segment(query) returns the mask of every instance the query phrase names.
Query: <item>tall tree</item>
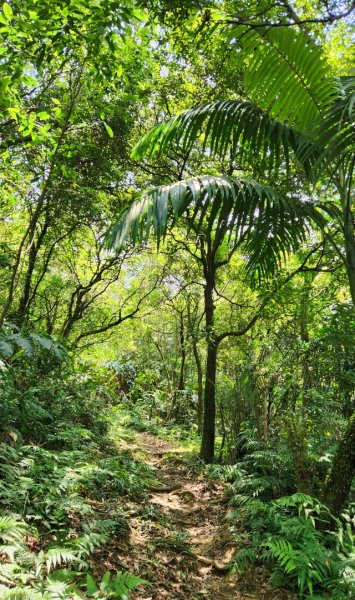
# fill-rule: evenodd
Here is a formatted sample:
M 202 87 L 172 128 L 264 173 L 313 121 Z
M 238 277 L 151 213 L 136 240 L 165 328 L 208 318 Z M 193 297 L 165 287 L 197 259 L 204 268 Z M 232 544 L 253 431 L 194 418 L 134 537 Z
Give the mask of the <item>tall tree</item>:
M 217 270 L 229 261 L 235 251 L 240 247 L 247 258 L 247 272 L 252 273 L 258 272 L 259 276 L 273 273 L 288 251 L 297 248 L 307 235 L 307 226 L 312 222 L 324 224 L 324 218 L 314 205 L 287 198 L 266 186 L 245 178 L 222 177 L 218 178 L 206 176 L 155 189 L 139 198 L 124 214 L 111 231 L 110 242 L 113 248 L 120 250 L 126 238 L 131 235 L 133 241 L 146 238 L 153 229 L 159 243 L 177 217 L 184 216 L 188 227 L 197 237 L 198 259 L 201 263 L 204 279 L 204 303 L 207 346 L 204 398 L 204 414 L 201 455 L 206 462 L 212 462 L 214 457 L 216 407 L 215 409 L 217 353 L 219 343 L 228 336 L 240 336 L 249 330 L 259 317 L 270 297 L 264 299 L 257 312 L 241 330 L 216 334 L 214 322 L 214 298 Z M 220 250 L 224 242 L 227 246 L 226 256 L 220 260 Z
M 318 219 L 318 224 L 325 234 L 333 239 L 333 244 L 346 269 L 352 299 L 355 304 L 355 248 L 352 183 L 355 162 L 353 157 L 354 143 L 352 127 L 354 115 L 354 80 L 349 78 L 339 81 L 334 75 L 321 49 L 301 27 L 295 30 L 295 17 L 292 23 L 251 23 L 239 18 L 222 18 L 219 12 L 215 29 L 222 29 L 222 36 L 235 51 L 232 57 L 238 67 L 243 69 L 243 86 L 248 96 L 254 101 L 222 101 L 189 110 L 158 126 L 146 135 L 133 152 L 134 157 L 161 155 L 168 147 L 180 147 L 187 153 L 195 141 L 203 135 L 202 147 L 215 154 L 237 156 L 242 160 L 256 152 L 263 157 L 264 171 L 271 173 L 280 168 L 289 170 L 290 156 L 303 168 L 306 175 L 312 182 L 323 181 L 324 171 L 339 200 L 340 210 L 336 204 L 327 209 L 335 222 L 335 230 L 341 228 L 343 235 L 345 254 L 336 244 L 325 223 Z M 210 181 L 201 179 L 192 183 L 182 182 L 174 187 L 152 192 L 139 201 L 120 219 L 111 236 L 111 243 L 119 247 L 130 232 L 134 239 L 148 231 L 154 214 L 154 231 L 159 241 L 165 230 L 170 199 L 173 211 L 173 219 L 181 215 L 193 204 L 193 218 L 200 229 L 209 202 L 213 201 L 210 219 L 210 231 L 214 223 L 219 228 L 233 227 L 240 200 L 235 190 L 228 189 L 222 179 L 212 186 Z M 251 252 L 251 265 L 257 263 L 260 274 L 266 274 L 272 263 L 265 261 L 270 249 L 273 257 L 274 232 L 269 232 L 272 219 L 269 214 L 267 226 L 258 231 L 256 253 Z M 249 235 L 265 208 L 262 203 L 257 206 L 251 203 L 249 215 L 253 213 L 253 223 L 248 231 L 247 215 L 241 211 L 243 226 L 238 233 L 250 244 Z M 285 242 L 292 226 L 287 233 L 285 228 L 280 238 Z M 204 457 L 209 461 L 214 453 L 210 450 Z M 239 182 L 236 190 L 245 192 Z M 304 219 L 308 216 L 306 211 L 299 218 Z M 280 221 L 285 224 L 284 213 Z M 285 246 L 276 251 L 285 251 Z

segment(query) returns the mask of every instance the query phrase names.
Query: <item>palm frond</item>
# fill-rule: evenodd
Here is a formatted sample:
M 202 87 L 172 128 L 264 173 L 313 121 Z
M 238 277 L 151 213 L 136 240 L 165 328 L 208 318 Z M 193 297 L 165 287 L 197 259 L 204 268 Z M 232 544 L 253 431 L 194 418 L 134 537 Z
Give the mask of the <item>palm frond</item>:
M 330 66 L 327 62 L 321 46 L 316 44 L 307 33 L 287 27 L 266 27 L 251 28 L 242 24 L 235 25 L 232 18 L 228 23 L 222 25 L 227 42 L 234 45 L 235 49 L 233 56 L 237 66 L 241 68 L 243 86 L 251 98 L 272 117 L 296 126 L 301 132 L 312 129 L 319 124 L 320 116 L 328 110 L 338 95 L 338 87 Z
M 320 147 L 324 148 L 324 157 L 329 162 L 333 162 L 335 166 L 343 161 L 352 160 L 354 155 L 355 145 L 355 77 L 348 77 L 339 82 L 340 95 L 336 102 L 332 105 L 325 115 L 324 121 L 317 140 Z
M 271 117 L 250 102 L 242 101 L 225 100 L 202 105 L 186 111 L 158 125 L 146 134 L 133 150 L 131 155 L 135 159 L 140 159 L 144 156 L 161 156 L 169 146 L 174 143 L 180 145 L 185 152 L 189 151 L 197 138 L 202 144 L 203 150 L 208 146 L 213 155 L 224 156 L 228 153 L 241 159 L 249 154 L 260 154 L 266 160 L 268 169 L 271 171 L 279 165 L 281 153 L 288 166 L 290 149 L 299 160 L 306 156 L 303 162 L 305 169 L 309 171 L 318 154 L 315 145 L 305 136 L 296 131 L 296 129 Z
M 272 274 L 289 252 L 297 249 L 306 238 L 308 229 L 311 223 L 324 224 L 325 220 L 318 208 L 313 204 L 284 196 L 274 189 L 247 178 L 203 176 L 181 181 L 173 184 L 150 190 L 137 198 L 132 205 L 122 212 L 109 234 L 108 244 L 112 248 L 119 251 L 128 238 L 134 243 L 147 240 L 153 230 L 159 246 L 169 227 L 173 226 L 177 218 L 185 215 L 188 227 L 192 225 L 197 233 L 203 230 L 209 234 L 214 230 L 220 236 L 226 235 L 233 244 L 243 243 L 243 253 L 246 259 L 247 271 L 251 272 L 257 270 L 259 277 L 264 277 L 267 273 Z

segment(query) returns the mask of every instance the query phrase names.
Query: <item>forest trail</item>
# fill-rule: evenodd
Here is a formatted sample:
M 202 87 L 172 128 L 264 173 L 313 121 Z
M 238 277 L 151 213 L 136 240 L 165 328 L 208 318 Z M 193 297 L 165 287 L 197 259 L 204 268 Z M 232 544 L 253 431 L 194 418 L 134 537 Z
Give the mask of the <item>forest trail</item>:
M 185 449 L 147 433 L 136 433 L 134 440 L 126 445 L 134 454 L 138 454 L 152 469 L 156 480 L 149 490 L 149 498 L 142 504 L 131 502 L 125 503 L 125 512 L 131 527 L 129 539 L 124 545 L 115 543 L 112 548 L 106 548 L 104 568 L 127 570 L 147 580 L 150 585 L 142 586 L 131 595 L 132 600 L 150 600 L 173 599 L 198 600 L 202 599 L 219 600 L 229 599 L 242 600 L 282 600 L 290 597 L 271 590 L 262 573 L 257 570 L 241 579 L 228 570 L 228 563 L 235 549 L 235 543 L 224 520 L 228 508 L 224 500 L 224 485 L 200 475 L 188 462 Z
M 227 566 L 234 550 L 227 528 L 222 522 L 226 509 L 222 504 L 224 488 L 220 483 L 212 482 L 190 470 L 183 457 L 184 451 L 166 441 L 145 433 L 137 435 L 137 443 L 146 456 L 145 460 L 154 469 L 158 483 L 151 490 L 149 501 L 162 515 L 166 527 L 144 527 L 144 522 L 138 519 L 132 524 L 137 527 L 132 532 L 132 542 L 138 545 L 150 542 L 155 547 L 154 560 L 158 563 L 156 571 L 152 574 L 156 588 L 153 594 L 136 594 L 135 599 L 142 600 L 165 598 L 206 598 L 225 599 L 233 597 L 242 598 L 235 590 L 235 575 L 229 575 Z M 190 553 L 183 551 L 184 543 L 190 547 Z

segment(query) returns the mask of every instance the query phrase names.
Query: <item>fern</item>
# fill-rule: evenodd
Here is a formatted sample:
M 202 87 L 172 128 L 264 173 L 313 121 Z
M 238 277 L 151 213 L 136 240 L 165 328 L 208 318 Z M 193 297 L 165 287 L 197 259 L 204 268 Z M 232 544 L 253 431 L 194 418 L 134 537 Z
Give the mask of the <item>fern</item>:
M 36 591 L 32 588 L 28 586 L 22 587 L 17 586 L 10 589 L 0 585 L 0 592 L 2 600 L 43 600 L 44 597 L 42 593 Z
M 236 535 L 236 544 L 240 545 L 241 530 L 244 549 L 237 551 L 232 560 L 233 569 L 242 572 L 250 569 L 253 563 L 263 563 L 269 567 L 273 585 L 277 586 L 288 587 L 297 592 L 300 598 L 315 598 L 318 591 L 326 591 L 333 594 L 332 599 L 343 600 L 352 597 L 350 592 L 354 578 L 354 545 L 351 515 L 346 513 L 339 519 L 334 517 L 318 498 L 298 492 L 286 496 L 284 492 L 290 478 L 290 457 L 283 447 L 279 453 L 256 442 L 252 431 L 245 431 L 240 437 L 244 457 L 233 471 L 234 477 L 228 493 L 232 510 L 227 517 L 233 535 Z M 327 529 L 318 528 L 318 523 L 327 523 Z M 281 481 L 276 481 L 278 472 Z
M 248 571 L 257 561 L 258 554 L 256 548 L 243 548 L 235 553 L 232 559 L 231 564 L 231 569 L 239 573 L 243 573 Z
M 129 592 L 135 589 L 140 585 L 146 583 L 146 581 L 140 578 L 129 573 L 125 572 L 126 573 L 117 573 L 113 581 L 113 586 L 116 593 L 123 599 L 127 597 Z
M 274 502 L 275 504 L 281 507 L 289 509 L 296 508 L 299 515 L 304 515 L 306 518 L 311 520 L 314 527 L 316 521 L 322 521 L 321 516 L 325 517 L 323 520 L 328 523 L 330 519 L 336 520 L 330 512 L 329 508 L 316 499 L 308 495 L 300 493 L 297 493 L 290 496 L 280 498 Z
M 128 600 L 130 591 L 135 590 L 140 585 L 148 583 L 144 580 L 127 572 L 117 572 L 113 578 L 108 570 L 104 575 L 100 583 L 99 583 L 88 573 L 85 582 L 87 592 L 90 597 L 93 596 L 97 598 L 117 598 L 123 600 Z
M 210 465 L 208 470 L 209 476 L 213 479 L 217 479 L 228 482 L 234 482 L 237 478 L 242 477 L 245 472 L 239 465 L 219 465 Z
M 22 521 L 15 518 L 11 516 L 0 516 L 0 538 L 6 541 L 17 541 L 21 542 L 27 532 L 28 528 L 26 524 Z
M 262 546 L 270 548 L 270 554 L 276 558 L 287 573 L 288 573 L 296 568 L 295 556 L 295 552 L 292 546 L 289 541 L 282 539 L 278 540 L 270 541 L 262 543 Z
M 70 563 L 77 562 L 78 560 L 78 554 L 71 550 L 64 548 L 59 547 L 57 548 L 52 548 L 46 551 L 44 555 L 44 559 L 46 567 L 48 573 L 59 566 Z

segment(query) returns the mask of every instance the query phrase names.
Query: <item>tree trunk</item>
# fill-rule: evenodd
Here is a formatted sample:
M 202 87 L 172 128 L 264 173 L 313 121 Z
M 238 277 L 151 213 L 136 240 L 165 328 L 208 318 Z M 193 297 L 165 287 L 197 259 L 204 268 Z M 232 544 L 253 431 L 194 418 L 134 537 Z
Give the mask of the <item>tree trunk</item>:
M 309 404 L 309 392 L 313 385 L 313 375 L 310 366 L 310 355 L 308 347 L 309 341 L 309 333 L 308 329 L 309 323 L 309 307 L 311 303 L 311 294 L 314 278 L 315 280 L 315 273 L 306 273 L 304 276 L 304 280 L 301 294 L 300 303 L 299 323 L 300 325 L 300 335 L 301 341 L 305 343 L 302 352 L 301 364 L 302 370 L 302 391 L 303 405 L 306 406 Z
M 214 326 L 214 313 L 213 292 L 215 285 L 215 272 L 214 265 L 208 264 L 205 268 L 205 276 L 206 280 L 204 293 L 205 303 L 205 316 L 207 339 L 207 351 L 205 381 L 204 400 L 203 407 L 204 411 L 203 420 L 202 437 L 200 455 L 201 459 L 208 464 L 213 462 L 214 458 L 215 434 L 216 404 L 215 396 L 216 388 L 217 355 L 218 345 L 215 337 Z
M 184 320 L 184 315 L 182 310 L 179 315 L 180 327 L 179 333 L 180 341 L 180 347 L 181 357 L 180 370 L 178 386 L 179 391 L 184 391 L 184 376 L 186 357 L 185 339 Z
M 344 506 L 348 498 L 352 483 L 352 480 L 355 473 L 355 413 L 353 413 L 344 436 L 339 445 L 335 455 L 330 473 L 325 484 L 323 496 L 324 501 L 335 514 L 339 513 Z
M 202 438 L 200 456 L 203 461 L 208 464 L 213 462 L 214 458 L 215 434 L 215 420 L 216 416 L 215 393 L 216 378 L 217 358 L 217 345 L 214 339 L 208 342 L 207 352 L 205 384 L 204 401 L 204 408 L 203 421 Z
M 30 247 L 26 274 L 17 313 L 19 323 L 23 322 L 27 314 L 31 291 L 32 278 L 36 265 L 37 258 L 45 236 L 49 228 L 48 215 L 37 240 L 34 239 L 35 235 L 35 230 L 32 235 L 33 241 Z
M 346 266 L 351 296 L 355 307 L 355 247 L 354 224 L 354 217 L 352 209 L 352 199 L 350 193 L 350 189 L 347 195 L 346 190 L 341 195 L 343 214 L 343 228 L 346 256 Z
M 198 400 L 197 409 L 197 419 L 198 433 L 201 434 L 202 432 L 203 405 L 203 374 L 200 355 L 198 350 L 197 343 L 196 339 L 193 339 L 192 347 L 196 365 L 197 377 L 197 396 Z
M 191 313 L 191 298 L 188 296 L 187 305 L 187 320 L 189 331 L 189 336 L 192 342 L 192 349 L 195 361 L 197 377 L 197 423 L 199 436 L 202 432 L 203 403 L 203 372 L 200 354 L 198 348 L 199 326 L 200 321 L 197 317 L 197 312 L 196 317 L 193 321 Z M 198 311 L 198 304 L 195 310 Z M 197 322 L 197 328 L 195 326 Z

